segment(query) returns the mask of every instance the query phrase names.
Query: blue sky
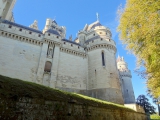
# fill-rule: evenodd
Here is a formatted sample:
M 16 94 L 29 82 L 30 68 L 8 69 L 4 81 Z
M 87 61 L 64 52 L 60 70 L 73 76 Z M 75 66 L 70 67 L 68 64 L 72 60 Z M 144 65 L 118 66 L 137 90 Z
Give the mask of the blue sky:
M 145 80 L 140 78 L 134 71 L 136 67 L 136 59 L 132 54 L 128 54 L 128 51 L 125 50 L 125 46 L 123 45 L 119 39 L 118 34 L 116 31 L 117 25 L 118 27 L 118 22 L 116 13 L 119 5 L 121 4 L 124 6 L 126 2 L 126 0 L 17 0 L 17 2 L 14 9 L 14 16 L 16 23 L 22 24 L 28 26 L 33 23 L 34 20 L 38 20 L 38 25 L 40 30 L 43 30 L 45 23 L 46 19 L 49 18 L 56 19 L 57 23 L 62 26 L 65 26 L 67 29 L 67 33 L 66 38 L 71 35 L 74 37 L 72 38 L 76 37 L 76 32 L 77 34 L 78 30 L 83 29 L 83 28 L 86 23 L 89 24 L 95 21 L 96 21 L 96 14 L 98 11 L 101 24 L 110 28 L 112 32 L 113 36 L 112 38 L 114 39 L 117 44 L 117 51 L 118 49 L 117 55 L 124 56 L 124 58 L 128 64 L 128 66 L 132 73 L 132 81 L 136 99 L 138 95 L 142 94 L 146 95 L 146 89 Z

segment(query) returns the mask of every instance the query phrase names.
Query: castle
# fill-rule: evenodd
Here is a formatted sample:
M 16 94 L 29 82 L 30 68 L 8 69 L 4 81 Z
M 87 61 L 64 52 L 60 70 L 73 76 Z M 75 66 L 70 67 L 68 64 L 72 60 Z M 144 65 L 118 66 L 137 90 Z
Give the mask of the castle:
M 73 42 L 72 36 L 68 39 L 65 38 L 66 34 L 66 28 L 63 26 L 59 26 L 55 20 L 47 19 L 46 24 L 43 31 L 38 30 L 38 24 L 36 20 L 35 22 L 28 27 L 15 23 L 12 13 L 12 10 L 16 1 L 17 0 L 1 0 L 0 3 L 0 17 L 1 15 L 0 24 L 0 74 L 9 77 L 16 78 L 44 85 L 53 88 L 55 88 L 70 92 L 74 92 L 87 95 L 96 98 L 120 104 L 124 104 L 135 103 L 135 98 L 131 80 L 132 76 L 130 71 L 127 66 L 127 64 L 123 58 L 118 56 L 116 61 L 116 44 L 114 40 L 112 40 L 112 34 L 110 30 L 106 27 L 101 24 L 98 19 L 90 25 L 86 24 L 83 29 L 78 32 L 77 38 Z

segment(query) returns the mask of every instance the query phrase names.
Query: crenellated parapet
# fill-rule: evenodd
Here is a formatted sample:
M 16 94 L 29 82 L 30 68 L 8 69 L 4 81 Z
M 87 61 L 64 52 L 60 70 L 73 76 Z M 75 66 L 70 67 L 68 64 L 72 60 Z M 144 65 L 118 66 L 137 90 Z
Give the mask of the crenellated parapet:
M 112 50 L 115 52 L 117 51 L 116 47 L 112 45 L 104 43 L 105 44 L 97 44 L 89 47 L 88 46 L 86 50 L 89 52 L 93 50 L 105 48 L 105 49 Z
M 55 31 L 52 31 L 52 34 L 51 31 L 50 32 L 46 32 L 44 35 L 44 39 L 47 39 L 49 41 L 61 42 L 62 37 Z
M 85 58 L 87 57 L 87 54 L 84 52 L 82 52 L 70 49 L 61 47 L 60 50 L 62 52 L 63 52 L 77 56 L 79 56 Z
M 0 29 L 6 32 L 14 34 L 21 36 L 27 37 L 32 39 L 36 39 L 37 40 L 42 41 L 44 35 L 43 34 L 41 31 L 28 27 L 15 23 L 5 20 L 3 20 L 1 19 L 2 22 L 0 24 Z
M 124 72 L 120 71 L 120 76 L 123 77 L 128 77 L 132 78 L 131 72 L 129 71 L 122 71 Z
M 128 104 L 135 103 L 135 98 L 133 88 L 131 78 L 132 80 L 132 75 L 130 69 L 129 71 L 128 66 L 123 57 L 118 56 L 117 61 L 117 67 L 119 72 L 120 80 L 121 83 L 123 96 L 125 104 Z
M 0 32 L 0 36 L 1 36 L 12 39 L 13 40 L 15 40 L 27 43 L 36 45 L 41 46 L 43 45 L 43 42 L 38 40 L 23 36 L 12 33 L 11 33 L 4 31 L 1 30 Z

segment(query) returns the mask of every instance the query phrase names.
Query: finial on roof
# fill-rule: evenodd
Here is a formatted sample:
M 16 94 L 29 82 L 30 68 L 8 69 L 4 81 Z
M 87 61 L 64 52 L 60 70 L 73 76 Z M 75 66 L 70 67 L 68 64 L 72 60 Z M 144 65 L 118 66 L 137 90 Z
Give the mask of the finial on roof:
M 38 21 L 36 20 L 35 19 L 34 23 L 29 26 L 31 28 L 38 30 Z
M 72 34 L 69 38 L 70 41 L 72 41 Z
M 122 57 L 123 62 L 124 60 L 123 55 Z
M 55 15 L 53 21 L 57 20 L 56 19 L 56 16 Z
M 99 15 L 100 14 L 96 13 L 97 19 L 98 22 L 99 20 Z

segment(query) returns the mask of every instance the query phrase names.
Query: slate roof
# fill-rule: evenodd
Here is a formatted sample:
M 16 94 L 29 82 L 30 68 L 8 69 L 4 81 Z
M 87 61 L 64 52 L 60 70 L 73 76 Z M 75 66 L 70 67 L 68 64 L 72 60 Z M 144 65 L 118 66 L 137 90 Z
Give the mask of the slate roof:
M 51 34 L 59 35 L 60 37 L 60 35 L 56 30 L 50 29 L 46 31 L 49 33 L 53 33 Z
M 41 34 L 43 34 L 42 31 L 37 30 L 32 28 L 21 25 L 13 22 L 11 22 L 7 20 L 2 20 L 2 24 L 3 23 L 11 25 L 22 28 L 23 29 L 24 29 L 34 32 Z
M 80 46 L 80 44 L 73 41 L 68 40 L 66 39 L 62 39 L 62 40 L 70 43 L 75 44 Z
M 56 24 L 58 23 L 54 20 L 51 22 L 54 22 Z
M 85 43 L 92 41 L 101 37 L 98 36 L 96 36 L 86 41 Z
M 92 29 L 98 26 L 102 26 L 99 22 L 95 24 L 90 28 Z

